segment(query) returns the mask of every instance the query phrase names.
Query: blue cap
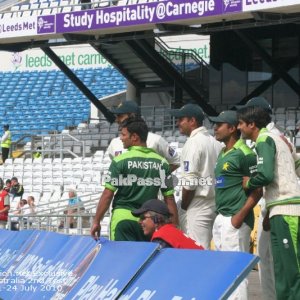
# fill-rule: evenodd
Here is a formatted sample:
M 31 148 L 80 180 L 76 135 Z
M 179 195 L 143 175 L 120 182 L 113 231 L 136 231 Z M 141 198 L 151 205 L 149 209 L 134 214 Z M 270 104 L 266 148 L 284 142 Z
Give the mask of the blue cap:
M 232 110 L 227 110 L 229 111 L 224 111 L 219 114 L 219 116 L 215 117 L 209 117 L 209 119 L 211 122 L 218 123 L 227 123 L 233 125 L 238 125 L 237 112 Z
M 121 103 L 115 108 L 111 109 L 111 112 L 114 114 L 124 114 L 131 113 L 140 114 L 140 109 L 136 102 L 129 100 Z
M 271 113 L 272 113 L 272 109 L 271 106 L 267 100 L 263 97 L 255 97 L 251 99 L 246 103 L 245 107 L 259 107 L 266 110 Z
M 195 104 L 187 104 L 185 105 L 179 109 L 172 109 L 170 112 L 171 115 L 179 118 L 184 117 L 194 117 L 198 119 L 199 120 L 204 120 L 204 113 L 202 109 L 199 105 Z

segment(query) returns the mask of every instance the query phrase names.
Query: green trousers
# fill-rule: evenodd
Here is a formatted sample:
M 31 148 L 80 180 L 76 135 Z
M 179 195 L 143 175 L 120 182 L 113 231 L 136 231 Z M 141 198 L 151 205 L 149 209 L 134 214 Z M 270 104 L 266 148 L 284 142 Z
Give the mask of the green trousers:
M 144 235 L 143 231 L 140 224 L 138 222 L 138 218 L 132 215 L 130 210 L 126 209 L 116 209 L 112 211 L 112 216 L 110 224 L 110 239 L 116 241 L 148 241 L 151 239 Z
M 289 216 L 277 215 L 270 218 L 271 230 L 271 241 L 274 264 L 276 294 L 278 300 L 300 300 L 300 216 Z

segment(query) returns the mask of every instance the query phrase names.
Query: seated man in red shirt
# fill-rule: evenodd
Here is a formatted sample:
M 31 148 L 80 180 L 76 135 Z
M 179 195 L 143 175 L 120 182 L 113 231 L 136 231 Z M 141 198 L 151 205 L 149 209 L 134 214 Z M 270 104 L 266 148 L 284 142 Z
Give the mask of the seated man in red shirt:
M 142 228 L 145 235 L 151 236 L 151 242 L 158 242 L 162 248 L 173 248 L 194 249 L 198 249 L 202 250 L 204 249 L 201 245 L 197 245 L 195 241 L 187 236 L 173 224 L 172 224 L 170 219 L 171 215 L 166 204 L 162 201 L 156 199 L 152 199 L 145 202 L 142 207 L 133 211 L 132 212 L 133 216 L 141 218 L 139 222 Z

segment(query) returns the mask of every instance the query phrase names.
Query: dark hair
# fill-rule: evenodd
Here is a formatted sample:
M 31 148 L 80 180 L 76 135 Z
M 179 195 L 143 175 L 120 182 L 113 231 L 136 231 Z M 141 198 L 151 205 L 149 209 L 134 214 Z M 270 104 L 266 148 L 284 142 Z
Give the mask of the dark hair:
M 227 123 L 227 128 L 232 127 L 236 128 L 236 132 L 235 133 L 237 138 L 240 138 L 241 136 L 241 131 L 236 127 L 239 125 L 235 125 Z
M 6 181 L 6 184 L 10 184 L 11 182 L 10 178 L 9 180 L 8 178 Z
M 268 111 L 260 107 L 256 107 L 252 106 L 253 107 L 245 107 L 237 111 L 237 115 L 238 119 L 243 121 L 248 124 L 251 123 L 255 123 L 256 127 L 260 129 L 266 127 L 271 121 L 271 116 L 270 116 Z
M 128 132 L 131 134 L 135 133 L 136 134 L 139 136 L 142 142 L 146 142 L 149 130 L 147 125 L 143 119 L 139 116 L 133 116 L 135 117 L 130 117 L 123 121 L 120 126 L 120 129 L 125 128 L 127 128 Z

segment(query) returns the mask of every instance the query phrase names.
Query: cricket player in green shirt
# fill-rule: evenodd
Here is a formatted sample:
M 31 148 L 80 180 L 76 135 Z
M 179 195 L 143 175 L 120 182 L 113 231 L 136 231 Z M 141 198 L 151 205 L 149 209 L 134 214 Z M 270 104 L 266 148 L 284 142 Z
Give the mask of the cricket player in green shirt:
M 300 299 L 300 189 L 295 170 L 295 163 L 289 147 L 285 141 L 279 136 L 268 131 L 265 127 L 271 120 L 270 114 L 260 107 L 247 107 L 238 111 L 239 126 L 237 127 L 241 130 L 243 137 L 248 138 L 255 142 L 255 146 L 258 158 L 257 173 L 249 178 L 244 178 L 243 184 L 245 189 L 251 189 L 260 187 L 264 187 L 264 196 L 268 212 L 263 222 L 264 230 L 271 230 L 271 242 L 274 264 L 276 295 L 277 299 L 288 299 L 292 300 Z
M 91 234 L 94 239 L 99 239 L 101 227 L 100 222 L 109 208 L 112 201 L 112 215 L 110 225 L 110 236 L 111 240 L 126 241 L 143 241 L 147 240 L 138 221 L 138 219 L 131 214 L 131 211 L 138 209 L 149 199 L 157 198 L 160 189 L 165 201 L 173 217 L 174 224 L 178 225 L 178 217 L 177 208 L 173 194 L 174 192 L 172 183 L 170 169 L 168 162 L 153 150 L 146 147 L 146 143 L 148 132 L 148 128 L 144 120 L 139 117 L 133 117 L 125 120 L 121 125 L 121 134 L 120 136 L 124 146 L 128 151 L 114 158 L 109 168 L 109 172 L 105 177 L 105 188 L 99 201 L 93 225 L 91 229 Z
M 253 209 L 262 195 L 262 189 L 255 189 L 247 193 L 244 190 L 242 185 L 243 181 L 243 176 L 249 176 L 256 171 L 256 155 L 244 142 L 240 137 L 240 133 L 237 128 L 238 122 L 236 111 L 223 111 L 219 116 L 208 118 L 214 123 L 215 137 L 218 141 L 223 142 L 225 145 L 218 157 L 215 169 L 215 176 L 216 180 L 215 191 L 215 196 L 217 216 L 214 223 L 213 230 L 213 239 L 215 244 L 216 250 L 225 251 L 235 251 L 248 252 L 250 243 L 250 235 L 254 225 L 254 216 Z M 248 282 L 246 278 L 234 292 L 231 297 L 235 299 L 245 300 L 248 299 Z

